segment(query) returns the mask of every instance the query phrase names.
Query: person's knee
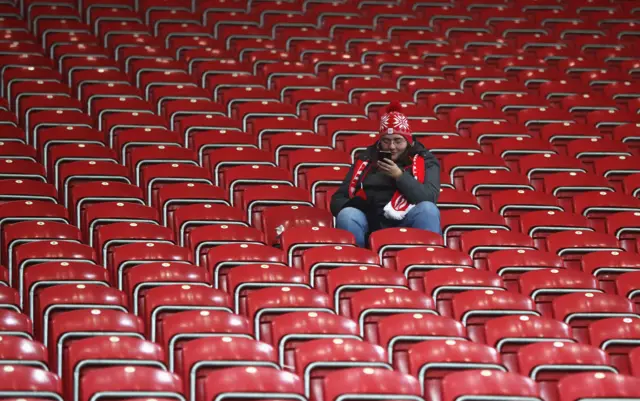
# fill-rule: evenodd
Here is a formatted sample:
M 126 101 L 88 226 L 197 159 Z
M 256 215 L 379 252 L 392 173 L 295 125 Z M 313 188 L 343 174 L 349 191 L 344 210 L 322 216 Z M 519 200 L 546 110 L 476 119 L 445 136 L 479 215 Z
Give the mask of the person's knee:
M 439 218 L 440 216 L 440 212 L 436 204 L 433 203 L 428 201 L 423 201 L 415 205 L 416 211 L 421 214 L 425 214 L 431 218 Z
M 339 225 L 343 225 L 347 224 L 351 222 L 362 223 L 363 220 L 366 220 L 366 217 L 363 212 L 358 209 L 351 207 L 346 207 L 340 211 L 336 217 L 336 220 Z

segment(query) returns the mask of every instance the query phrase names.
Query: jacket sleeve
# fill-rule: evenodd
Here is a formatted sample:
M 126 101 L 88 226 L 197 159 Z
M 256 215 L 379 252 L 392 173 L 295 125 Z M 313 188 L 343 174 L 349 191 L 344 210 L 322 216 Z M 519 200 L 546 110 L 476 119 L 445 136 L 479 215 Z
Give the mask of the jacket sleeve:
M 352 165 L 348 171 L 343 181 L 336 192 L 332 196 L 330 204 L 330 210 L 335 217 L 345 206 L 350 200 L 348 190 L 348 188 L 352 178 L 353 170 L 354 166 Z
M 438 160 L 433 155 L 429 155 L 425 160 L 425 180 L 424 185 L 414 178 L 410 171 L 405 171 L 396 181 L 397 188 L 411 204 L 416 204 L 423 201 L 428 201 L 433 203 L 437 203 L 438 198 L 440 191 L 440 165 Z

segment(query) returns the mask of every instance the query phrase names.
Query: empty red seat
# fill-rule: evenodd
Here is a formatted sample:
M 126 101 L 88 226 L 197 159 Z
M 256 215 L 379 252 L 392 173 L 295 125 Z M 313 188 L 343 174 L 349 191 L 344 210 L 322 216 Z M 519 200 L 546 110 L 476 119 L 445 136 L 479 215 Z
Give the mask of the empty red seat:
M 141 392 L 148 396 L 160 396 L 178 399 L 182 398 L 183 388 L 182 380 L 177 375 L 157 368 L 144 366 L 114 366 L 90 371 L 82 377 L 80 384 L 80 400 L 85 401 L 102 399 L 112 396 L 126 397 L 135 392 Z
M 490 212 L 465 208 L 445 211 L 441 212 L 442 222 L 442 228 L 444 241 L 447 246 L 453 249 L 460 250 L 461 248 L 460 238 L 462 234 L 469 231 L 490 229 L 497 230 L 509 230 L 504 218 L 498 214 Z
M 586 339 L 586 332 L 590 323 L 597 320 L 614 317 L 628 317 L 637 318 L 633 305 L 629 300 L 621 296 L 594 292 L 587 292 L 583 293 L 576 293 L 564 295 L 557 298 L 552 301 L 552 311 L 554 318 L 563 321 L 571 326 L 577 338 L 582 339 Z
M 471 398 L 498 397 L 506 399 L 511 399 L 526 398 L 534 400 L 542 400 L 540 390 L 534 381 L 526 377 L 513 373 L 509 373 L 492 370 L 475 370 L 470 371 L 456 372 L 446 376 L 443 380 L 442 385 L 442 401 L 453 401 L 463 398 Z
M 0 393 L 7 397 L 23 397 L 27 399 L 31 399 L 57 401 L 63 400 L 62 395 L 62 381 L 57 375 L 39 368 L 27 366 L 21 366 L 18 364 L 11 364 L 3 367 L 0 371 L 1 382 L 0 387 Z
M 579 230 L 584 232 L 593 230 L 590 226 L 589 221 L 583 216 L 569 212 L 565 212 L 552 210 L 546 211 L 534 211 L 523 214 L 520 219 L 520 231 L 532 237 L 537 248 L 546 251 L 548 248 L 547 240 L 548 236 L 554 233 L 566 231 L 574 231 Z
M 439 247 L 443 246 L 442 237 L 439 235 L 428 231 L 409 228 L 389 228 L 373 232 L 369 237 L 370 248 L 379 254 L 381 265 L 388 268 L 395 268 L 395 255 L 400 251 L 412 247 Z
M 484 325 L 489 321 L 498 317 L 513 315 L 540 316 L 539 312 L 535 309 L 535 305 L 531 299 L 520 294 L 505 291 L 487 290 L 474 290 L 460 293 L 453 296 L 452 301 L 452 307 L 453 317 L 457 320 L 461 321 L 467 328 L 470 338 L 474 341 L 484 341 Z
M 463 233 L 460 237 L 460 246 L 462 251 L 469 254 L 474 261 L 475 267 L 479 269 L 486 269 L 486 260 L 489 254 L 498 251 L 510 249 L 535 250 L 536 248 L 532 238 L 524 234 L 502 230 L 491 229 L 489 230 L 476 230 Z
M 623 274 L 616 278 L 616 293 L 621 296 L 623 296 L 630 300 L 634 304 L 636 312 L 640 312 L 640 308 L 638 307 L 639 299 L 638 299 L 640 284 L 639 280 L 640 278 L 640 272 L 629 272 Z
M 33 339 L 33 325 L 30 319 L 25 314 L 6 309 L 0 309 L 0 335 L 7 336 L 14 336 L 29 339 Z
M 598 230 L 604 231 L 605 221 L 606 217 L 612 213 L 625 212 L 640 212 L 640 200 L 631 196 L 617 192 L 612 193 L 607 191 L 602 191 L 595 194 L 585 194 L 576 196 L 573 200 L 574 206 L 576 212 L 585 216 L 590 220 L 592 227 Z
M 558 384 L 559 401 L 574 401 L 589 398 L 593 399 L 602 398 L 610 398 L 629 399 L 636 398 L 640 392 L 640 378 L 618 374 L 597 372 L 595 373 L 582 373 L 568 376 L 560 380 Z
M 595 252 L 584 255 L 581 261 L 581 269 L 585 272 L 594 276 L 598 279 L 601 288 L 610 293 L 615 293 L 615 281 L 618 276 L 627 272 L 631 272 L 640 271 L 640 258 L 637 254 L 633 253 L 617 251 L 612 251 L 608 252 Z
M 355 400 L 365 398 L 374 400 L 391 399 L 419 399 L 421 396 L 421 390 L 417 379 L 409 375 L 384 369 L 374 368 L 353 368 L 334 372 L 327 375 L 324 380 L 323 393 L 326 401 L 336 401 L 341 399 L 348 400 Z
M 202 399 L 214 399 L 223 395 L 233 397 L 237 397 L 246 394 L 258 394 L 263 393 L 268 394 L 272 397 L 282 397 L 286 399 L 304 400 L 304 392 L 301 379 L 297 376 L 291 373 L 268 367 L 256 366 L 250 366 L 248 367 L 235 367 L 211 372 L 205 378 L 203 393 Z
M 556 233 L 547 237 L 547 245 L 549 251 L 556 254 L 562 258 L 566 268 L 579 268 L 581 259 L 585 255 L 594 252 L 620 252 L 624 250 L 619 246 L 617 239 L 614 236 L 597 232 L 576 230 L 577 231 L 565 231 Z
M 326 290 L 326 274 L 332 269 L 344 266 L 379 266 L 379 260 L 378 256 L 370 250 L 356 247 L 346 246 L 328 246 L 326 247 L 318 247 L 306 250 L 302 256 L 302 269 L 308 276 L 309 283 L 315 288 L 322 290 Z
M 609 215 L 606 219 L 606 232 L 616 236 L 622 247 L 629 252 L 636 252 L 639 250 L 638 246 L 640 238 L 639 232 L 640 222 L 640 211 L 636 212 L 622 212 Z

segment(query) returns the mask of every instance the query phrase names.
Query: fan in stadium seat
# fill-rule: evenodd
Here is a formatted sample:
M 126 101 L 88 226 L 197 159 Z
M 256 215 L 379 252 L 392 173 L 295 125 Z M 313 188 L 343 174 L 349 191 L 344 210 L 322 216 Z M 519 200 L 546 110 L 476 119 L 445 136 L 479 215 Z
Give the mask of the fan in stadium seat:
M 381 228 L 401 226 L 423 229 L 437 233 L 441 233 L 439 215 L 436 204 L 439 193 L 439 181 L 440 175 L 438 162 L 420 143 L 414 141 L 408 121 L 397 104 L 392 104 L 382 118 L 379 133 L 379 140 L 368 148 L 364 155 L 358 159 L 338 190 L 332 197 L 331 209 L 336 219 L 336 227 L 351 231 L 356 238 L 357 245 L 363 248 L 366 244 L 366 235 Z M 384 157 L 389 162 L 380 160 L 379 151 L 388 151 L 391 157 Z M 412 165 L 412 173 L 406 169 Z
M 583 399 L 635 399 L 640 397 L 640 378 L 617 374 L 598 372 L 594 373 L 581 373 L 567 376 L 558 382 L 558 386 L 559 401 L 575 401 Z
M 425 399 L 437 401 L 441 400 L 441 388 L 442 382 L 448 375 L 456 372 L 481 369 L 503 372 L 508 371 L 503 364 L 499 353 L 494 349 L 486 345 L 458 339 L 437 339 L 432 341 L 426 341 L 410 346 L 407 352 L 407 372 L 419 380 Z
M 106 367 L 121 365 L 134 366 L 145 366 L 154 367 L 161 370 L 166 370 L 164 351 L 160 345 L 135 337 L 129 337 L 125 335 L 114 335 L 89 337 L 72 341 L 66 348 L 66 355 L 63 362 L 63 370 L 60 375 L 66 378 L 63 382 L 65 395 L 68 400 L 79 401 L 79 389 L 81 380 L 89 371 Z
M 115 366 L 89 371 L 83 376 L 80 383 L 80 401 L 102 400 L 114 397 L 122 398 L 133 395 L 147 397 L 163 397 L 179 401 L 187 400 L 183 395 L 183 382 L 177 375 L 157 368 L 144 366 Z
M 356 367 L 391 369 L 386 359 L 386 353 L 382 347 L 363 341 L 347 338 L 335 338 L 333 339 L 317 339 L 297 346 L 295 350 L 295 372 L 303 379 L 306 397 L 311 400 L 318 401 L 322 399 L 321 386 L 326 375 L 339 370 Z
M 398 372 L 379 368 L 364 368 L 358 367 L 329 373 L 324 379 L 323 388 L 324 401 L 355 400 L 365 399 L 372 400 L 384 400 L 391 399 L 398 400 L 419 401 L 423 400 L 421 390 L 417 379 L 412 376 Z
M 6 365 L 0 368 L 0 396 L 7 398 L 21 397 L 28 399 L 55 401 L 63 401 L 62 392 L 62 381 L 59 377 L 52 373 L 35 367 L 15 365 Z

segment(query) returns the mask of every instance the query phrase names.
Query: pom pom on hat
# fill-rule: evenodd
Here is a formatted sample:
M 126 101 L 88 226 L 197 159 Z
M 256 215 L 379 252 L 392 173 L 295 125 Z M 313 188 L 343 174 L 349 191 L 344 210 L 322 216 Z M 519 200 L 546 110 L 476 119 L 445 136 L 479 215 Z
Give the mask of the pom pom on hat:
M 413 141 L 411 129 L 407 118 L 402 112 L 402 107 L 400 103 L 394 101 L 387 106 L 385 114 L 381 118 L 380 123 L 379 134 L 380 136 L 389 135 L 402 135 L 410 143 Z

